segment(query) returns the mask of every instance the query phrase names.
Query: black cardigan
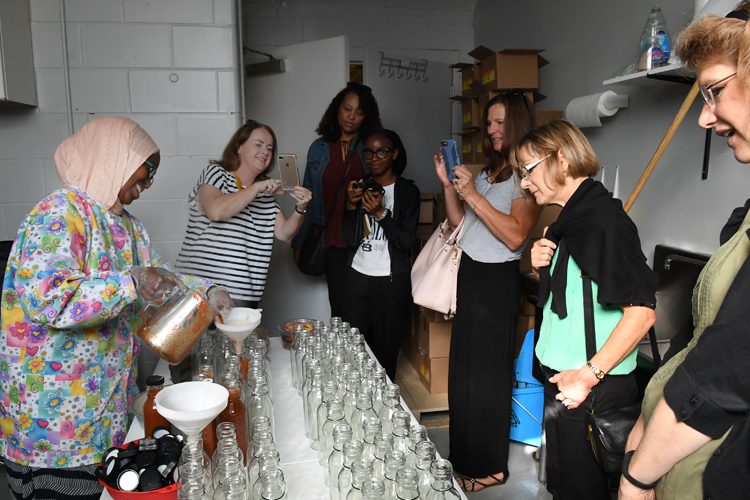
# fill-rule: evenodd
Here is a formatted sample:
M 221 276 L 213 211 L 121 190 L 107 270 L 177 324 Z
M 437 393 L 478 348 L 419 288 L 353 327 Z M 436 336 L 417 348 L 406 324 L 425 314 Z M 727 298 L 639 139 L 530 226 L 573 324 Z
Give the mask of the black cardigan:
M 393 213 L 389 213 L 385 218 L 378 223 L 383 230 L 387 239 L 391 265 L 391 274 L 409 273 L 411 269 L 411 263 L 412 249 L 416 241 L 416 234 L 420 205 L 420 191 L 412 181 L 398 176 L 395 183 L 394 192 L 394 204 Z M 355 210 L 345 210 L 341 236 L 342 240 L 349 248 L 348 262 L 350 266 L 363 238 L 363 208 L 360 201 Z

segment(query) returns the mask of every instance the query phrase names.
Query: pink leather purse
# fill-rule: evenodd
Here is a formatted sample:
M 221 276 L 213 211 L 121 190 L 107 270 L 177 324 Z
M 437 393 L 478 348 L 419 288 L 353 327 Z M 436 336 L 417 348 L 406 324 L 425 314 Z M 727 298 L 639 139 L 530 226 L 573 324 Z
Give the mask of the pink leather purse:
M 411 274 L 412 286 L 412 294 L 414 303 L 442 313 L 448 316 L 453 316 L 456 312 L 457 277 L 462 251 L 458 246 L 464 229 L 465 217 L 453 231 L 447 219 L 437 227 L 435 231 L 420 252 L 412 268 Z

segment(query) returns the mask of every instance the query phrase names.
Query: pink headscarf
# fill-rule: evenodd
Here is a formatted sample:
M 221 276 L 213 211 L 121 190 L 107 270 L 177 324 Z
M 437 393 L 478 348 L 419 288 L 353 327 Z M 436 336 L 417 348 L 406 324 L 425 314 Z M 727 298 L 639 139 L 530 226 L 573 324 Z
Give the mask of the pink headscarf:
M 123 207 L 118 198 L 119 191 L 147 158 L 159 150 L 149 135 L 136 123 L 126 118 L 114 116 L 106 116 L 90 121 L 78 132 L 63 141 L 56 150 L 55 159 L 58 175 L 64 186 L 75 186 L 80 188 L 115 215 L 120 215 Z

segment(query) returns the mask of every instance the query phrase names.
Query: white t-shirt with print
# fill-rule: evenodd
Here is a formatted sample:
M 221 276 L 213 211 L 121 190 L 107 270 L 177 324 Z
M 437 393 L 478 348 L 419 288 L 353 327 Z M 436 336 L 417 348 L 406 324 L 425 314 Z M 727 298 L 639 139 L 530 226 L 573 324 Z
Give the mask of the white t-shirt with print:
M 375 219 L 375 216 L 367 215 L 369 217 L 372 230 L 362 241 L 354 257 L 352 264 L 353 269 L 363 274 L 370 276 L 389 276 L 391 272 L 390 263 L 391 263 L 388 248 L 388 242 L 382 228 Z M 394 189 L 395 183 L 384 187 L 385 192 L 382 202 L 383 207 L 387 209 L 392 213 L 394 205 Z

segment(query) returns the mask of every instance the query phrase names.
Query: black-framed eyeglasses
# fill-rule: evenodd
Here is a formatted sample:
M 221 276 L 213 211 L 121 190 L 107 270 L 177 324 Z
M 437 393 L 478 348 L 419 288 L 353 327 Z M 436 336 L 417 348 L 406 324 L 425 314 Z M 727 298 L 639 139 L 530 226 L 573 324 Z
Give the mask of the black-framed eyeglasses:
M 156 164 L 155 164 L 151 161 L 147 159 L 147 160 L 144 161 L 144 165 L 146 165 L 148 170 L 148 179 L 150 183 L 153 183 L 155 174 L 158 168 Z
M 508 96 L 520 97 L 528 109 L 528 98 L 525 91 L 521 89 L 508 89 L 508 90 L 501 91 L 499 95 Z
M 738 74 L 735 72 L 709 85 L 705 85 L 700 87 L 701 94 L 704 101 L 709 107 L 714 108 L 716 104 L 716 100 L 719 94 L 718 93 L 714 93 L 713 88 L 717 85 L 725 82 L 729 80 Z M 720 91 L 723 89 L 718 89 L 716 90 Z
M 379 159 L 385 159 L 388 155 L 388 153 L 392 150 L 388 148 L 381 148 L 376 151 L 373 151 L 366 148 L 363 152 L 364 156 L 366 160 L 372 159 L 374 155 Z
M 525 180 L 529 178 L 531 170 L 538 165 L 543 161 L 552 155 L 548 155 L 527 165 L 520 167 L 519 172 L 521 179 Z

